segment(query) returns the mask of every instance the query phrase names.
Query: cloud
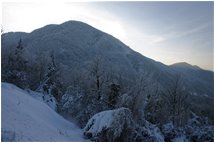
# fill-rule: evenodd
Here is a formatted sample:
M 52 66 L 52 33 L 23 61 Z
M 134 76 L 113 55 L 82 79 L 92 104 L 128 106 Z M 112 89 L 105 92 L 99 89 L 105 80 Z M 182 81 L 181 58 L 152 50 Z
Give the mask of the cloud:
M 199 26 L 184 27 L 181 29 L 175 26 L 172 30 L 171 28 L 171 31 L 166 33 L 167 34 L 163 34 L 163 36 L 167 39 L 177 38 L 189 36 L 190 35 L 199 33 L 207 28 L 212 24 L 210 23 L 204 23 L 206 24 L 197 25 Z

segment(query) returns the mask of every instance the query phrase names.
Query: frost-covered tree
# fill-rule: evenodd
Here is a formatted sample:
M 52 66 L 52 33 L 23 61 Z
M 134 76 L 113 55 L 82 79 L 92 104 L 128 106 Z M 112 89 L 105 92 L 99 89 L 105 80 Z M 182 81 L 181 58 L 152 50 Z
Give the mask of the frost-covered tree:
M 126 93 L 124 94 L 122 94 L 122 95 L 118 97 L 118 101 L 117 106 L 120 107 L 124 107 L 129 108 L 133 103 L 133 99 L 131 95 Z
M 152 80 L 151 82 L 152 75 L 147 73 L 142 73 L 138 75 L 138 77 L 133 84 L 132 89 L 131 88 L 130 93 L 132 96 L 133 102 L 132 100 L 132 105 L 128 107 L 132 110 L 132 111 L 135 121 L 136 121 L 140 124 L 142 124 L 144 119 L 144 113 L 145 107 L 147 103 L 147 97 L 149 93 L 150 88 L 152 85 Z
M 40 51 L 39 55 L 32 57 L 29 59 L 29 63 L 30 67 L 29 72 L 29 87 L 31 90 L 35 90 L 38 89 L 39 86 L 41 86 L 45 78 L 46 73 L 48 69 L 47 68 L 49 61 L 47 60 L 49 60 L 47 56 L 41 52 Z
M 94 82 L 93 88 L 94 87 L 96 88 L 92 89 L 95 91 L 97 95 L 97 97 L 98 101 L 101 97 L 101 93 L 104 81 L 104 67 L 102 59 L 99 55 L 99 58 L 98 56 L 96 57 L 95 58 L 89 66 L 89 74 L 91 75 L 92 79 Z
M 164 113 L 161 108 L 162 108 L 160 92 L 161 88 L 159 84 L 157 82 L 150 87 L 153 89 L 149 89 L 149 91 L 147 97 L 147 101 L 144 112 L 145 114 L 145 119 L 150 122 L 154 124 L 158 125 L 162 124 L 163 119 L 163 115 Z
M 185 90 L 184 85 L 181 76 L 176 76 L 170 83 L 168 88 L 167 88 L 165 92 L 162 93 L 163 100 L 162 100 L 165 105 L 166 112 L 169 112 L 169 116 L 168 117 L 172 122 L 174 126 L 178 127 L 183 125 L 187 122 L 189 111 L 190 105 L 188 95 L 190 94 Z
M 94 97 L 94 94 L 92 94 L 88 93 L 78 86 L 69 86 L 66 91 L 61 100 L 61 111 L 60 109 L 61 114 L 68 118 L 71 117 L 82 127 L 84 127 L 90 117 L 91 117 L 98 112 L 103 110 L 104 105 L 100 104 L 103 102 L 98 101 L 96 97 Z
M 13 83 L 22 88 L 24 88 L 28 87 L 28 72 L 29 68 L 27 58 L 26 60 L 25 54 L 24 47 L 21 39 L 20 39 L 17 46 L 14 51 L 15 52 L 10 52 L 8 56 L 7 63 L 5 66 L 4 64 L 3 81 L 4 81 L 8 82 Z M 3 63 L 5 64 L 5 62 Z
M 50 56 L 50 63 L 48 65 L 47 71 L 43 81 L 42 82 L 39 87 L 38 89 L 37 87 L 37 91 L 41 91 L 45 94 L 53 95 L 56 99 L 59 102 L 61 98 L 62 94 L 63 86 L 60 76 L 59 66 L 58 68 L 55 62 L 55 58 L 53 54 L 53 51 Z

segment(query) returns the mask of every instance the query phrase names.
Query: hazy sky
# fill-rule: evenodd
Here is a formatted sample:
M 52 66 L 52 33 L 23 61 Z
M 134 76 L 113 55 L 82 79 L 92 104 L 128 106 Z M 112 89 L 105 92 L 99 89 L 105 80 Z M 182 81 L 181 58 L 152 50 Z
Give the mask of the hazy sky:
M 19 31 L 30 32 L 35 29 L 50 24 L 59 24 L 69 20 L 78 20 L 89 24 L 101 30 L 110 34 L 119 39 L 133 49 L 148 57 L 166 64 L 172 64 L 178 62 L 187 62 L 191 64 L 199 66 L 206 69 L 213 70 L 213 63 L 214 61 L 213 56 L 214 52 L 213 41 L 213 12 L 214 2 L 106 2 L 70 3 L 66 2 L 62 3 L 18 3 L 12 2 L 14 3 L 2 3 L 2 24 L 4 32 L 13 31 Z

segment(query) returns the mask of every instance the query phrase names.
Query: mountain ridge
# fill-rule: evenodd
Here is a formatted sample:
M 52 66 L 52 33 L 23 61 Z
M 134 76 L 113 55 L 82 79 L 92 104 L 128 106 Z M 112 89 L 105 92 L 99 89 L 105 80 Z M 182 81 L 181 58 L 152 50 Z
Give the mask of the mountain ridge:
M 125 44 L 117 38 L 94 27 L 86 23 L 79 21 L 74 20 L 70 20 L 65 22 L 64 22 L 60 24 L 49 24 L 41 27 L 30 32 L 11 32 L 3 33 L 3 35 L 1 36 L 10 35 L 10 37 L 12 33 L 12 35 L 16 34 L 17 35 L 18 33 L 18 38 L 16 39 L 20 38 L 20 39 L 24 37 L 29 34 L 34 34 L 38 32 L 42 32 L 39 30 L 46 29 L 52 30 L 55 29 L 57 26 L 60 30 L 60 27 L 66 28 L 66 26 L 69 27 L 69 25 L 77 25 L 81 27 L 85 27 L 94 29 L 111 37 L 112 38 L 116 39 L 118 41 L 122 44 L 126 46 L 129 50 L 132 50 L 140 54 L 146 58 L 150 59 L 150 58 L 145 56 L 141 53 L 138 52 L 133 49 L 132 49 L 127 45 Z M 181 67 L 185 68 L 185 67 L 194 69 L 198 69 L 205 70 L 207 69 L 202 68 L 197 65 L 193 65 L 189 63 L 185 62 L 177 62 L 170 65 L 167 65 L 159 61 L 152 59 L 154 61 L 162 64 L 166 66 L 175 67 Z M 211 70 L 207 70 L 208 71 L 214 72 Z M 47 32 L 49 31 L 44 31 Z
M 172 66 L 168 66 L 162 63 L 149 58 L 133 50 L 129 47 L 116 38 L 93 27 L 89 25 L 82 22 L 76 21 L 68 21 L 58 25 L 54 24 L 48 25 L 41 28 L 35 30 L 30 33 L 10 33 L 2 35 L 2 51 L 7 52 L 8 48 L 12 49 L 17 46 L 18 40 L 21 38 L 23 41 L 23 45 L 25 46 L 30 58 L 35 59 L 35 57 L 42 53 L 42 54 L 47 55 L 53 51 L 55 55 L 58 62 L 68 69 L 67 71 L 71 70 L 73 66 L 77 66 L 82 67 L 86 66 L 89 62 L 93 61 L 97 55 L 103 58 L 106 67 L 112 68 L 114 72 L 119 73 L 122 71 L 127 76 L 131 76 L 139 74 L 145 72 L 153 74 L 154 78 L 158 78 L 160 83 L 164 86 L 172 79 L 174 75 L 179 74 L 185 74 L 187 78 L 188 82 L 192 82 L 193 78 L 191 74 L 180 68 L 179 69 Z M 214 90 L 210 83 L 212 81 L 206 79 L 213 75 L 213 72 L 208 74 L 205 78 L 201 80 L 200 76 L 205 73 L 200 69 L 200 73 L 196 73 L 197 78 L 195 79 L 193 84 L 188 84 L 193 92 L 197 89 L 199 93 L 204 94 L 211 94 L 213 95 L 212 91 Z M 205 89 L 198 90 L 197 86 L 205 81 L 205 85 L 210 84 L 207 86 L 203 85 Z
M 186 68 L 193 69 L 197 69 L 206 70 L 199 67 L 200 66 L 190 64 L 186 62 L 178 62 L 173 64 L 172 64 L 169 66 L 177 67 Z

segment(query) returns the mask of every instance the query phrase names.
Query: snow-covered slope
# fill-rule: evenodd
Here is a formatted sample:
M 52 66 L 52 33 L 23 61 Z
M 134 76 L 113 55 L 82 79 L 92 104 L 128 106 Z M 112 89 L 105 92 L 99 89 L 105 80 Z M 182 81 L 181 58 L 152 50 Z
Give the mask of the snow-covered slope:
M 43 94 L 39 92 L 28 90 L 27 89 L 27 93 L 34 98 L 40 101 L 45 103 L 51 108 L 56 111 L 57 109 L 57 102 L 55 98 L 54 97 L 54 96 L 47 94 Z
M 2 83 L 2 122 L 2 126 L 1 130 L 3 142 L 19 141 L 24 142 L 34 141 L 45 142 L 72 142 L 70 141 L 77 142 L 81 142 L 85 141 L 82 136 L 82 130 L 70 122 L 69 122 L 59 115 L 57 113 L 44 103 L 32 97 L 24 91 L 15 86 L 11 84 L 6 83 Z

